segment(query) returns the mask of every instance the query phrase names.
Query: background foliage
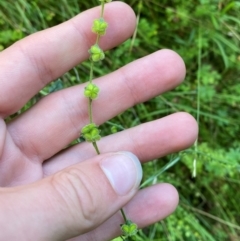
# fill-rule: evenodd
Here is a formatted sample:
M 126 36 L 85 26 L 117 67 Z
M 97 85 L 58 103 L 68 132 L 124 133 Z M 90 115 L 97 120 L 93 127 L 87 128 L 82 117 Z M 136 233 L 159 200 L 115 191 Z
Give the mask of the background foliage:
M 105 134 L 109 134 L 109 127 L 114 122 L 116 131 L 158 118 L 177 111 L 186 111 L 195 116 L 199 123 L 199 139 L 192 148 L 163 158 L 144 165 L 145 173 L 143 187 L 158 182 L 169 182 L 176 186 L 180 195 L 180 204 L 176 212 L 165 220 L 155 224 L 141 231 L 139 240 L 198 241 L 233 241 L 240 240 L 240 209 L 239 205 L 240 195 L 239 189 L 240 183 L 240 122 L 240 21 L 239 17 L 240 7 L 240 1 L 224 0 L 192 0 L 188 1 L 180 0 L 126 0 L 125 2 L 133 7 L 139 20 L 136 35 L 117 48 L 111 51 L 111 58 L 107 52 L 107 59 L 94 70 L 96 75 L 102 75 L 111 72 L 135 59 L 143 56 L 162 48 L 170 48 L 179 53 L 185 61 L 187 68 L 187 74 L 185 82 L 174 90 L 128 110 L 103 126 Z M 53 26 L 70 18 L 82 11 L 98 4 L 97 0 L 80 1 L 74 0 L 36 0 L 28 1 L 24 0 L 8 1 L 1 0 L 0 5 L 0 51 L 16 41 L 34 32 Z M 30 107 L 43 96 L 59 89 L 84 82 L 88 75 L 89 65 L 86 61 L 46 87 L 27 104 L 18 114 Z M 193 178 L 194 170 L 198 176 Z

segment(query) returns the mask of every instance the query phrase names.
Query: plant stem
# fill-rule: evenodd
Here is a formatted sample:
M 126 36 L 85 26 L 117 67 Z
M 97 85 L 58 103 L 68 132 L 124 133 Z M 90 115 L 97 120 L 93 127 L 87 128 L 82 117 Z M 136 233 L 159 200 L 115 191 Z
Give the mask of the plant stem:
M 124 210 L 121 208 L 120 210 L 123 217 L 124 219 L 124 221 L 126 224 L 127 220 Z
M 94 65 L 93 61 L 91 61 L 90 70 L 89 82 L 92 83 L 93 77 L 93 65 Z
M 94 142 L 92 143 L 98 155 L 100 155 L 100 152 L 96 142 Z
M 89 120 L 90 123 L 93 123 L 93 119 L 92 108 L 92 100 L 93 99 L 89 98 L 88 105 Z
M 99 44 L 100 36 L 101 35 L 97 35 L 96 44 L 97 46 Z
M 102 1 L 101 6 L 101 18 L 103 18 L 104 11 L 104 7 L 105 3 L 106 2 Z
M 196 117 L 198 125 L 199 127 L 200 111 L 201 108 L 200 103 L 201 105 L 200 98 L 200 90 L 201 80 L 202 60 L 202 27 L 200 23 L 199 27 L 198 48 L 198 64 L 197 81 L 197 117 Z M 197 174 L 197 161 L 198 143 L 198 137 L 194 143 L 195 155 L 193 162 L 193 170 L 192 177 L 195 178 L 196 178 Z
M 93 123 L 92 105 L 92 100 L 93 99 L 89 98 L 88 105 L 89 121 L 91 123 Z M 89 79 L 89 83 L 92 83 L 93 77 L 93 71 L 94 63 L 95 62 L 91 61 L 90 70 Z M 96 141 L 94 142 L 92 142 L 92 144 L 96 151 L 99 156 L 100 152 L 97 144 Z M 101 18 L 103 18 L 104 12 L 104 7 L 105 3 L 106 2 L 102 1 L 101 6 Z M 127 219 L 124 210 L 121 208 L 120 210 L 123 217 L 125 223 L 127 223 L 128 220 Z M 98 45 L 101 36 L 98 34 L 97 33 L 96 45 Z M 123 237 L 122 238 L 124 241 Z

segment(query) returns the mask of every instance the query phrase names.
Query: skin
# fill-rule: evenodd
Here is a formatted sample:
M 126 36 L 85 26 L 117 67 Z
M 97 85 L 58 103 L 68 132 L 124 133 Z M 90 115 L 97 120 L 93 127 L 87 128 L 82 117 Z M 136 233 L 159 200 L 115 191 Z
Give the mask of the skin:
M 96 156 L 94 149 L 89 143 L 83 143 L 62 151 L 68 144 L 79 136 L 80 129 L 88 123 L 87 100 L 83 95 L 84 85 L 75 86 L 52 94 L 44 98 L 30 109 L 8 124 L 4 123 L 4 118 L 17 111 L 32 97 L 47 84 L 88 58 L 88 50 L 97 37 L 90 31 L 92 20 L 98 17 L 100 9 L 97 7 L 82 13 L 70 20 L 57 26 L 34 34 L 18 42 L 0 53 L 0 186 L 0 210 L 1 240 L 84 240 L 107 240 L 119 235 L 119 224 L 123 222 L 119 209 L 123 206 L 128 217 L 141 227 L 145 227 L 166 217 L 174 211 L 178 203 L 178 195 L 176 189 L 169 184 L 158 184 L 139 191 L 136 188 L 125 196 L 117 196 L 98 165 L 102 159 L 113 156 L 115 152 L 126 151 L 134 153 L 143 163 L 189 147 L 193 144 L 197 136 L 198 131 L 195 119 L 187 113 L 178 113 L 102 138 L 98 145 L 102 155 Z M 128 108 L 174 88 L 182 82 L 185 76 L 185 66 L 181 57 L 171 50 L 161 50 L 131 63 L 112 73 L 94 80 L 101 90 L 99 97 L 94 103 L 93 110 L 95 123 L 99 125 Z M 100 45 L 105 51 L 123 42 L 133 34 L 136 20 L 132 9 L 124 3 L 116 2 L 105 5 L 105 19 L 110 24 L 106 35 L 101 38 Z M 76 182 L 72 181 L 73 171 Z

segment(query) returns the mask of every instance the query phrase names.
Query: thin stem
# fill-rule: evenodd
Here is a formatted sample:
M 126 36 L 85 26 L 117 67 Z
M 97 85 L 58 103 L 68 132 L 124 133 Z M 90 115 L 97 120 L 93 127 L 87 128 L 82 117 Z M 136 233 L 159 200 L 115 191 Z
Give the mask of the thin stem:
M 201 83 L 200 83 L 202 75 L 201 77 L 202 61 L 201 62 L 202 57 L 202 27 L 200 24 L 199 28 L 198 47 L 198 66 L 197 83 L 197 118 L 197 122 L 199 126 L 200 112 L 200 107 L 201 109 L 200 103 L 201 105 L 200 98 L 200 91 Z M 195 153 L 195 157 L 193 161 L 193 172 L 192 174 L 193 178 L 196 178 L 197 174 L 197 161 L 198 143 L 198 138 L 197 138 L 194 144 Z
M 89 122 L 92 123 L 93 123 L 93 119 L 92 106 L 92 99 L 90 98 L 89 97 L 88 106 Z M 93 79 L 93 68 L 94 64 L 92 60 L 91 62 L 89 78 L 89 82 L 92 83 Z M 96 142 L 92 142 L 92 144 L 96 151 L 99 156 L 100 152 L 98 146 Z M 103 18 L 104 12 L 104 7 L 105 3 L 106 2 L 102 1 L 101 6 L 101 18 Z M 127 223 L 128 220 L 127 219 L 125 213 L 123 209 L 120 209 L 122 215 L 125 223 Z M 96 45 L 98 45 L 99 44 L 100 36 L 98 33 L 96 41 Z M 124 240 L 122 236 L 120 237 Z
M 138 30 L 139 21 L 142 8 L 143 4 L 142 6 L 142 0 L 140 0 L 138 4 L 138 10 L 136 22 L 136 27 L 132 38 L 131 43 L 129 50 L 129 54 L 132 52 L 133 46 L 136 39 L 137 34 Z
M 92 100 L 93 99 L 89 98 L 88 105 L 89 120 L 90 123 L 93 123 L 93 119 L 92 108 Z
M 201 109 L 200 102 L 200 89 L 201 85 L 200 83 L 201 79 L 202 61 L 201 62 L 202 58 L 202 34 L 201 27 L 202 27 L 200 24 L 199 28 L 198 51 L 198 64 L 197 81 L 197 115 L 196 120 L 197 118 L 197 122 L 199 125 L 200 113 L 200 107 Z
M 96 45 L 98 45 L 99 44 L 100 36 L 98 33 L 96 41 Z
M 94 65 L 93 61 L 91 61 L 90 70 L 89 82 L 92 83 L 93 77 L 93 65 Z
M 120 210 L 123 217 L 124 219 L 124 221 L 126 224 L 127 220 L 124 210 L 121 208 Z
M 100 152 L 96 142 L 94 142 L 92 143 L 98 155 L 100 155 Z
M 104 10 L 104 6 L 105 2 L 103 1 L 102 0 L 101 7 L 101 18 L 103 18 Z M 100 36 L 98 33 L 96 41 L 96 45 L 98 45 L 99 44 Z
M 106 2 L 102 1 L 101 6 L 101 18 L 103 18 L 104 11 L 104 7 L 105 3 Z

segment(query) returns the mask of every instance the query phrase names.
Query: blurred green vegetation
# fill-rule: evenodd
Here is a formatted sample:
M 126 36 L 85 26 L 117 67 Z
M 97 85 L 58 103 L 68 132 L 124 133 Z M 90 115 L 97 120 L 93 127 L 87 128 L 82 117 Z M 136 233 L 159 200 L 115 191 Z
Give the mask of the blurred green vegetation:
M 199 138 L 193 147 L 187 150 L 164 157 L 160 162 L 156 160 L 144 165 L 145 173 L 143 187 L 158 182 L 169 182 L 176 186 L 180 195 L 180 204 L 175 213 L 166 219 L 141 231 L 138 240 L 195 241 L 235 241 L 240 240 L 240 209 L 239 205 L 240 195 L 239 189 L 240 185 L 240 92 L 240 2 L 229 0 L 192 0 L 188 1 L 180 0 L 126 0 L 125 2 L 133 7 L 139 20 L 135 36 L 107 54 L 106 61 L 95 68 L 95 75 L 102 75 L 110 72 L 136 59 L 162 48 L 172 49 L 179 53 L 185 61 L 187 69 L 187 76 L 183 84 L 172 91 L 157 97 L 145 103 L 133 107 L 104 125 L 103 132 L 108 135 L 111 129 L 117 131 L 179 111 L 185 111 L 190 113 L 199 121 Z M 74 0 L 47 0 L 43 1 L 37 0 L 28 1 L 24 0 L 8 1 L 1 0 L 0 5 L 0 51 L 16 41 L 34 32 L 53 26 L 70 18 L 82 11 L 98 4 L 97 0 L 80 1 Z M 26 110 L 44 95 L 63 88 L 83 82 L 88 79 L 89 63 L 84 62 L 47 86 L 26 105 L 22 111 Z M 197 178 L 192 178 L 195 171 Z

